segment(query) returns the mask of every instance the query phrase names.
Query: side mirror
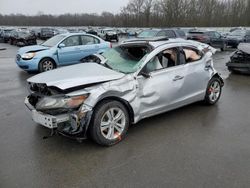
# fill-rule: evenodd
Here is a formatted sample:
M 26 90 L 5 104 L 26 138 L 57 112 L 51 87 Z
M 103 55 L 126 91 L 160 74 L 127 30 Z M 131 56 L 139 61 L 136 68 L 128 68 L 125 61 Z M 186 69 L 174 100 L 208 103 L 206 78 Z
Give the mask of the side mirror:
M 61 43 L 57 46 L 60 48 L 64 48 L 65 46 L 65 44 Z
M 145 72 L 141 72 L 140 75 L 141 75 L 145 78 L 147 78 L 147 79 L 151 77 L 151 75 L 150 74 Z

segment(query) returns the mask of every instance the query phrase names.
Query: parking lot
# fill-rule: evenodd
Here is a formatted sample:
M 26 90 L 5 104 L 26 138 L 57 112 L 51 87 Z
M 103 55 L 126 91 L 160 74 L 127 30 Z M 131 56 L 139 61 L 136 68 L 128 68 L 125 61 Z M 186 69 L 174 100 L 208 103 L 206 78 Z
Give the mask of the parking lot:
M 24 98 L 27 94 L 26 79 L 31 76 L 17 67 L 14 61 L 18 47 L 0 43 L 0 48 L 7 48 L 0 51 L 0 109 L 1 127 L 0 146 L 1 150 L 0 159 L 0 187 L 182 187 L 189 188 L 201 187 L 205 188 L 226 187 L 248 188 L 250 184 L 250 137 L 250 99 L 250 76 L 230 74 L 225 65 L 232 51 L 219 52 L 214 56 L 215 66 L 225 80 L 222 97 L 217 105 L 208 107 L 198 103 L 194 104 L 144 120 L 133 126 L 129 130 L 127 138 L 116 146 L 107 148 L 98 146 L 89 140 L 83 141 L 82 143 L 59 136 L 54 137 L 44 140 L 43 136 L 50 135 L 48 129 L 35 124 L 32 120 L 29 113 L 24 104 Z

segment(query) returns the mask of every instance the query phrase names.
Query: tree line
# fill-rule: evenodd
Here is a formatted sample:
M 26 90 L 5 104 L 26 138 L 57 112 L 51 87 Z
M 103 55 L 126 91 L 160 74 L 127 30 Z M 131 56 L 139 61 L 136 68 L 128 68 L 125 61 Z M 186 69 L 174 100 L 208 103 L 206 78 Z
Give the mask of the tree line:
M 109 12 L 104 12 L 100 14 L 85 14 L 87 13 L 77 14 L 49 15 L 41 13 L 32 16 L 28 15 L 16 14 L 4 15 L 0 14 L 0 25 L 27 26 L 107 26 L 114 27 L 112 26 L 121 27 L 222 27 L 245 26 L 250 26 L 250 0 L 130 0 L 126 6 L 121 8 L 120 12 L 116 14 L 113 14 Z

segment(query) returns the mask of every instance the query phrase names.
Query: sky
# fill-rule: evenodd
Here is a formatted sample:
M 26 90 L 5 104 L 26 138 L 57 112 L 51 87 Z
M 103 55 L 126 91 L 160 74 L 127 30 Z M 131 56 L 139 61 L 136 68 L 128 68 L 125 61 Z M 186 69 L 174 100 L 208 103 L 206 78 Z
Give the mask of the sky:
M 52 14 L 56 15 L 68 13 L 100 13 L 104 11 L 112 12 L 113 13 L 117 13 L 120 11 L 121 7 L 125 6 L 128 2 L 130 0 L 0 0 L 0 14 L 16 14 L 18 13 L 30 15 L 34 15 L 38 13 L 39 12 L 41 12 L 45 14 Z

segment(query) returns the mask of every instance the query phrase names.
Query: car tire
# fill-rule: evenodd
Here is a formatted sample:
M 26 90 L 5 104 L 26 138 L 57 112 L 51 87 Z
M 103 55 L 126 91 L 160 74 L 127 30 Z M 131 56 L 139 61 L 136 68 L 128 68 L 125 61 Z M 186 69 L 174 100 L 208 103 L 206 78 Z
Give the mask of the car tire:
M 48 58 L 45 58 L 41 60 L 39 64 L 38 69 L 40 73 L 43 72 L 49 71 L 54 69 L 56 68 L 55 64 L 52 59 Z
M 129 119 L 129 115 L 127 110 L 125 106 L 121 103 L 117 101 L 105 100 L 96 106 L 92 117 L 91 124 L 89 131 L 91 137 L 93 141 L 100 145 L 107 146 L 111 146 L 116 144 L 123 140 L 127 132 L 130 123 Z
M 221 80 L 217 77 L 213 77 L 209 82 L 207 87 L 206 94 L 204 99 L 204 103 L 208 105 L 213 105 L 217 103 L 221 96 L 222 88 Z

